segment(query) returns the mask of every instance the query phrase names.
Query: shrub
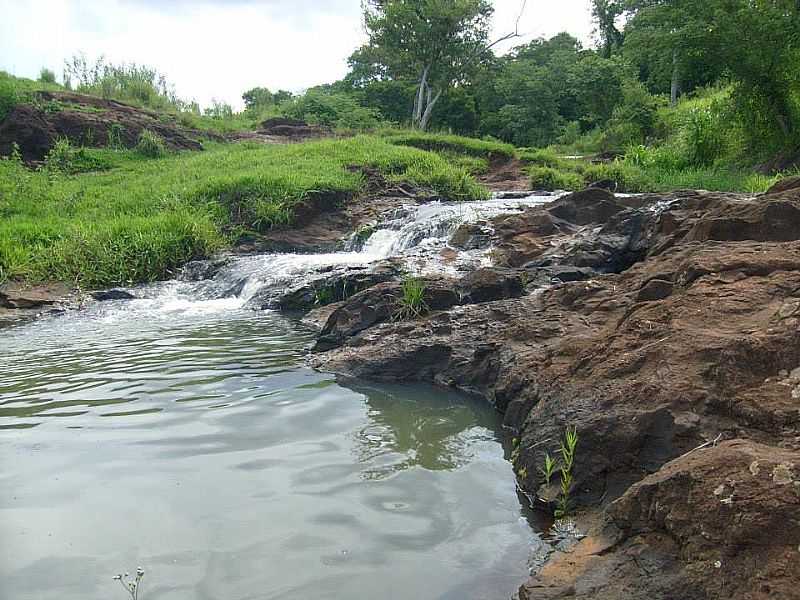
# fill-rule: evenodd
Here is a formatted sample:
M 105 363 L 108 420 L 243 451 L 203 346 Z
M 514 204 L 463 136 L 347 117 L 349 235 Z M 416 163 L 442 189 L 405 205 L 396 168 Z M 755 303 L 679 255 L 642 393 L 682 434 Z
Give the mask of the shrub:
M 0 121 L 3 121 L 14 108 L 18 101 L 16 87 L 11 79 L 0 78 Z
M 347 95 L 338 93 L 327 93 L 317 90 L 309 90 L 305 95 L 284 103 L 280 108 L 285 116 L 324 126 L 358 130 L 363 130 L 377 127 L 379 123 L 379 114 L 375 110 L 361 106 L 355 99 Z
M 685 147 L 687 159 L 690 165 L 701 166 L 710 166 L 722 155 L 725 148 L 725 140 L 722 125 L 718 120 L 717 115 L 712 109 L 697 109 L 690 112 L 682 129 L 682 142 Z
M 638 167 L 628 164 L 623 161 L 613 161 L 615 162 L 588 166 L 584 173 L 584 180 L 587 185 L 601 181 L 609 180 L 615 182 L 619 192 L 629 192 L 633 193 L 644 192 L 652 189 L 653 185 L 643 170 Z
M 549 167 L 544 166 L 542 167 L 532 167 L 529 172 L 532 189 L 551 191 L 558 190 L 575 191 L 584 188 L 583 180 L 577 172 L 564 171 Z
M 166 147 L 162 138 L 156 133 L 146 129 L 140 133 L 136 147 L 136 151 L 142 155 L 151 158 L 158 158 L 164 156 L 166 153 Z
M 108 134 L 107 145 L 110 149 L 117 150 L 124 150 L 124 144 L 122 140 L 122 134 L 124 129 L 120 123 L 112 123 L 109 129 Z
M 68 138 L 59 138 L 45 157 L 45 168 L 52 173 L 76 174 L 85 172 L 105 170 L 111 167 L 110 162 L 97 151 L 84 148 L 75 148 Z
M 46 68 L 42 68 L 39 75 L 38 80 L 39 82 L 49 84 L 56 84 L 56 76 L 53 71 Z

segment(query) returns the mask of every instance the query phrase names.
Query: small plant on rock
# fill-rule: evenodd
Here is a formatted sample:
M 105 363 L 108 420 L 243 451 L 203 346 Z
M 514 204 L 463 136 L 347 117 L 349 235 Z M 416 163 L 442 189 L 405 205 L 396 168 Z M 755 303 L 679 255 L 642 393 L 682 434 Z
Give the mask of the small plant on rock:
M 394 316 L 394 320 L 400 320 L 404 318 L 418 318 L 429 310 L 424 298 L 425 296 L 426 286 L 419 278 L 409 277 L 404 279 L 401 285 L 402 296 L 398 300 L 399 307 Z
M 545 479 L 545 483 L 549 486 L 550 484 L 557 465 L 556 461 L 550 454 L 546 452 L 544 460 L 544 465 L 539 469 Z
M 573 477 L 572 472 L 577 445 L 579 439 L 577 429 L 573 426 L 566 429 L 563 440 L 560 447 L 561 461 L 560 472 L 561 470 L 561 493 L 559 499 L 558 506 L 555 512 L 556 518 L 561 518 L 565 516 L 569 513 L 570 505 L 570 495 L 573 482 Z

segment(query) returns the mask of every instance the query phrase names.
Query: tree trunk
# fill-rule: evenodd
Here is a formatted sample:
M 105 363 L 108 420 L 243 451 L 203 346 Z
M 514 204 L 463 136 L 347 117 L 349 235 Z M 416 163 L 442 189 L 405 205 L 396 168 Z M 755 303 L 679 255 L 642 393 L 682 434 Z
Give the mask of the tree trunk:
M 429 91 L 428 98 L 428 102 L 421 120 L 419 124 L 419 128 L 423 131 L 427 129 L 432 113 L 434 107 L 440 98 L 443 90 L 439 90 L 431 100 L 430 89 Z
M 419 86 L 416 94 L 412 116 L 412 126 L 418 126 L 421 120 L 424 110 L 426 94 L 426 90 L 429 94 L 429 87 L 427 81 L 430 68 L 429 66 L 425 66 L 421 74 Z
M 671 104 L 674 107 L 677 103 L 680 90 L 680 66 L 677 49 L 673 49 L 673 56 L 672 60 L 673 64 L 671 84 L 671 92 L 670 96 Z

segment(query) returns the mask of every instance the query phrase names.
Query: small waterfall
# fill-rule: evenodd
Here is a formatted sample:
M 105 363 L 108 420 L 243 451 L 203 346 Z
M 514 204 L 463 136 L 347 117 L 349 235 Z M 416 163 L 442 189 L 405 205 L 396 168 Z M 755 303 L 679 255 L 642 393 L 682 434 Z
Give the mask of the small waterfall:
M 402 259 L 409 271 L 418 273 L 451 272 L 489 264 L 489 249 L 452 251 L 457 255 L 444 262 L 441 255 L 452 235 L 461 224 L 484 221 L 500 214 L 518 212 L 527 207 L 552 201 L 554 197 L 532 195 L 524 198 L 503 199 L 496 197 L 488 201 L 464 203 L 438 202 L 403 207 L 375 226 L 368 238 L 360 242 L 361 249 L 357 250 L 355 240 L 364 236 L 355 234 L 342 252 L 318 254 L 267 254 L 232 258 L 210 278 L 200 281 L 175 281 L 164 283 L 147 290 L 148 295 L 153 294 L 149 301 L 160 306 L 162 310 L 230 310 L 244 307 L 258 295 L 280 292 L 328 277 L 337 271 L 352 268 L 367 268 L 388 258 Z

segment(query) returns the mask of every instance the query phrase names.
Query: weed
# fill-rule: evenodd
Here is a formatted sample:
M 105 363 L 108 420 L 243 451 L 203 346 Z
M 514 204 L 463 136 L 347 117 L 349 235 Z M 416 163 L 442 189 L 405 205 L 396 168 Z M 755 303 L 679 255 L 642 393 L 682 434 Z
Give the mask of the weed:
M 45 158 L 44 164 L 47 170 L 68 173 L 73 170 L 77 151 L 72 145 L 68 138 L 63 137 L 57 139 Z
M 140 133 L 136 147 L 136 151 L 143 156 L 150 158 L 158 158 L 163 157 L 166 153 L 166 147 L 162 138 L 156 133 L 146 129 L 145 129 Z
M 125 149 L 122 139 L 124 129 L 122 125 L 118 123 L 112 123 L 109 129 L 108 134 L 107 146 L 111 149 L 117 151 Z
M 561 462 L 560 468 L 561 478 L 561 493 L 559 499 L 558 506 L 555 512 L 556 518 L 561 518 L 567 515 L 570 509 L 570 497 L 573 481 L 572 471 L 574 464 L 574 459 L 579 438 L 576 427 L 567 427 L 562 441 L 560 446 Z
M 401 289 L 402 295 L 398 300 L 398 308 L 394 315 L 394 320 L 401 320 L 405 318 L 417 318 L 426 313 L 429 309 L 424 299 L 425 295 L 426 287 L 423 281 L 417 278 L 411 277 L 406 277 L 401 284 Z
M 552 476 L 555 471 L 557 464 L 555 460 L 550 454 L 546 452 L 544 459 L 544 465 L 539 469 L 545 479 L 545 483 L 549 486 L 551 482 Z
M 141 583 L 145 573 L 142 567 L 137 568 L 135 577 L 133 579 L 129 579 L 129 574 L 127 573 L 115 575 L 113 579 L 120 582 L 120 584 L 128 594 L 132 600 L 138 600 L 141 586 Z

